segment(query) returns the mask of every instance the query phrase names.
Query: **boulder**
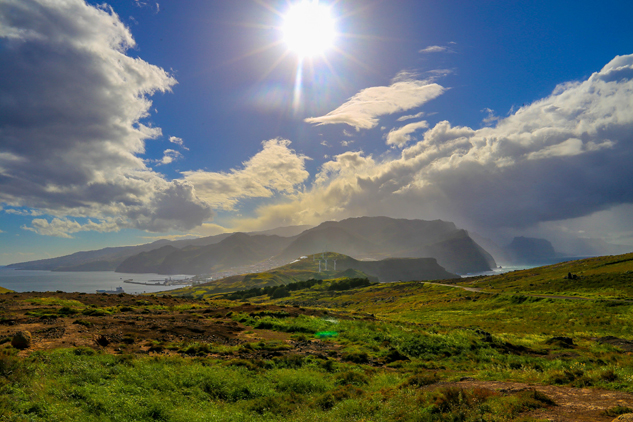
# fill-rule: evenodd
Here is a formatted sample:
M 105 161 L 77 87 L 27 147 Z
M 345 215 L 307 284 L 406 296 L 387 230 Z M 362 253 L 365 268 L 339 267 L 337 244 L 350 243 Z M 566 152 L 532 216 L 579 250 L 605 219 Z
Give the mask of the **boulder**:
M 12 346 L 18 349 L 26 349 L 30 347 L 32 343 L 32 336 L 30 332 L 23 330 L 24 331 L 18 331 L 13 337 L 11 341 Z
M 619 416 L 612 421 L 612 422 L 616 422 L 633 421 L 633 413 L 627 413 L 629 414 L 624 414 Z

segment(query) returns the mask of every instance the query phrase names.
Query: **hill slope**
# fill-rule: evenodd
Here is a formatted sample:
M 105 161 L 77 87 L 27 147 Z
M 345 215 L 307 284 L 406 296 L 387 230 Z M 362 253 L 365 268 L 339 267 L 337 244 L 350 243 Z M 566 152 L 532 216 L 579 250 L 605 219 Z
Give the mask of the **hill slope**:
M 168 253 L 162 248 L 150 252 L 129 257 L 116 268 L 116 272 L 137 273 L 184 274 L 197 274 L 212 273 L 243 265 L 250 265 L 272 257 L 280 252 L 290 242 L 290 238 L 275 236 L 258 235 L 250 236 L 244 233 L 236 233 L 217 243 L 204 246 L 190 246 L 180 249 L 170 247 Z

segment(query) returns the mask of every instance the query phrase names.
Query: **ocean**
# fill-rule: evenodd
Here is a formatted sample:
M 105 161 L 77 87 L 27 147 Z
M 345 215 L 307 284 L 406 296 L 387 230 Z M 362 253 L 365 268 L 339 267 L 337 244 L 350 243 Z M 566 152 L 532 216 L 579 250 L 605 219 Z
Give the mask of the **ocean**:
M 149 286 L 124 283 L 123 280 L 132 279 L 143 283 L 152 280 L 164 280 L 166 276 L 155 274 L 131 274 L 106 271 L 84 272 L 63 272 L 20 270 L 4 267 L 0 267 L 0 286 L 17 292 L 40 291 L 54 291 L 94 293 L 99 289 L 113 290 L 117 287 L 122 287 L 125 293 L 131 294 L 150 293 L 175 289 L 184 286 Z M 184 275 L 172 275 L 171 279 L 183 279 L 189 277 Z

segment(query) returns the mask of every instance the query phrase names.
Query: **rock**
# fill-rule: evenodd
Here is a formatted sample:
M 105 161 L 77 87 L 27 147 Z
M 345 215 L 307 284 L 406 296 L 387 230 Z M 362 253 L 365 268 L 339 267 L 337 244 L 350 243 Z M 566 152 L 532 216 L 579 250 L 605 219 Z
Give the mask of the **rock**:
M 620 348 L 626 352 L 633 352 L 633 341 L 630 341 L 619 338 L 612 336 L 608 336 L 599 338 L 595 341 L 602 344 L 609 344 Z
M 110 344 L 110 340 L 104 335 L 100 335 L 96 337 L 95 342 L 100 346 L 105 347 L 109 345 Z
M 619 416 L 612 421 L 612 422 L 616 422 L 616 421 L 620 422 L 627 421 L 633 421 L 633 413 L 627 413 L 629 414 L 624 414 Z
M 23 330 L 25 331 L 20 331 L 16 333 L 13 337 L 11 341 L 12 346 L 18 349 L 26 349 L 30 347 L 32 342 L 32 336 L 29 331 Z

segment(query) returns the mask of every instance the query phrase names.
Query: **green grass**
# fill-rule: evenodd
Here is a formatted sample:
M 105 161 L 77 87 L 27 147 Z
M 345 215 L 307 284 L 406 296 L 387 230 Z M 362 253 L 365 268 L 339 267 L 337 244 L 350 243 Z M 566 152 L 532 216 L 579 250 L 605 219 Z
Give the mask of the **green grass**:
M 599 257 L 561 263 L 553 265 L 525 270 L 517 271 L 495 276 L 465 279 L 459 284 L 477 287 L 489 292 L 507 292 L 549 295 L 558 295 L 610 299 L 626 299 L 633 300 L 633 253 L 624 255 Z M 571 272 L 577 279 L 569 279 L 565 278 Z
M 530 409 L 549 406 L 551 402 L 547 397 L 530 392 L 513 395 L 504 395 L 490 391 L 446 388 L 431 392 L 420 390 L 418 385 L 406 383 L 406 375 L 378 373 L 369 369 L 354 369 L 356 365 L 342 364 L 334 371 L 328 370 L 319 359 L 306 358 L 300 367 L 284 368 L 271 361 L 259 367 L 248 368 L 242 365 L 224 364 L 207 359 L 167 358 L 137 358 L 89 353 L 82 349 L 64 349 L 46 353 L 36 353 L 21 363 L 11 356 L 3 355 L 3 363 L 12 359 L 13 371 L 1 384 L 0 418 L 10 421 L 32 420 L 83 421 L 251 421 L 355 421 L 370 420 L 437 421 L 449 420 L 478 421 L 484 415 L 488 421 L 502 421 Z

